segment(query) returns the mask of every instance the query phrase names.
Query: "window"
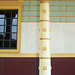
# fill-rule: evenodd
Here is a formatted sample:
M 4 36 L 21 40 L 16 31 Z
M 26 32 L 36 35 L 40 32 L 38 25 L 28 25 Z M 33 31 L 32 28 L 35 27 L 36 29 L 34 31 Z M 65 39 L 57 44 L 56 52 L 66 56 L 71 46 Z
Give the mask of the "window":
M 1 6 L 0 9 L 0 53 L 19 53 L 20 51 L 20 45 L 21 31 L 21 6 Z
M 17 34 L 18 20 L 18 10 L 0 10 L 0 49 L 17 49 Z
M 7 1 L 3 0 L 1 1 L 0 2 L 0 53 L 20 53 L 20 48 L 21 42 L 20 44 L 21 36 L 21 9 L 24 2 L 23 0 L 19 0 L 13 1 L 14 0 L 10 1 L 6 0 Z

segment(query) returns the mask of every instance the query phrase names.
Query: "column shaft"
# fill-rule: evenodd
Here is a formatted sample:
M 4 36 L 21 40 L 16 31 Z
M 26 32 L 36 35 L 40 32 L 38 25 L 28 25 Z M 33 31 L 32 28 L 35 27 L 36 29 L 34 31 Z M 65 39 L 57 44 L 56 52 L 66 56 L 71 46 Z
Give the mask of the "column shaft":
M 39 62 L 39 75 L 51 75 L 51 64 L 50 51 L 50 29 L 49 16 L 49 1 L 47 0 L 40 0 L 40 49 Z

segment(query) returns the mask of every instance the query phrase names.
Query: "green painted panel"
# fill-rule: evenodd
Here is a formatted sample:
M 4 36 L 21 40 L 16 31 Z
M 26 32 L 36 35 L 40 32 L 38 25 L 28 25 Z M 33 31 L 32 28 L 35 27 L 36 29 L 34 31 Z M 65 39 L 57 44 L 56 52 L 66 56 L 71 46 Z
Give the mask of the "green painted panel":
M 75 11 L 75 7 L 67 7 L 67 11 Z
M 49 15 L 54 16 L 75 16 L 75 12 L 51 12 L 51 14 Z
M 30 21 L 40 21 L 40 17 L 30 17 Z
M 75 12 L 67 12 L 67 16 L 75 16 Z
M 30 12 L 30 16 L 40 16 L 40 12 L 39 12 L 35 11 L 37 12 Z
M 50 5 L 75 5 L 75 2 L 67 1 L 50 1 Z
M 29 16 L 30 14 L 29 13 L 31 12 L 26 11 L 22 11 L 22 16 Z
M 24 6 L 23 5 L 22 10 L 28 10 L 28 6 Z
M 30 5 L 40 5 L 40 1 L 30 1 Z
M 60 7 L 62 8 L 60 9 L 65 11 L 65 7 Z
M 48 9 L 53 10 L 59 10 L 59 7 L 57 6 L 50 6 L 50 8 Z
M 30 6 L 30 10 L 40 10 L 40 6 Z
M 51 12 L 50 15 L 53 16 L 67 16 L 67 12 Z
M 24 5 L 31 5 L 30 8 L 30 10 L 36 10 L 36 11 L 22 11 L 22 16 L 40 16 L 40 12 L 37 12 L 37 10 L 41 10 L 40 9 L 40 1 L 24 1 Z M 50 15 L 51 16 L 75 16 L 75 12 L 51 12 Z M 57 1 L 53 2 L 55 1 L 50 1 L 50 5 L 70 5 L 75 5 L 75 2 L 68 1 L 64 2 L 66 1 Z M 50 17 L 50 21 L 53 22 L 53 21 L 58 22 L 60 22 L 60 17 Z M 30 21 L 40 21 L 40 17 L 30 17 Z M 59 6 L 50 6 L 50 10 L 55 10 L 53 11 L 58 10 L 59 10 Z M 75 18 L 73 17 L 67 17 L 67 21 L 75 22 Z M 70 7 L 68 6 L 67 9 L 67 11 L 75 11 L 75 7 Z M 61 17 L 61 22 L 65 22 L 66 21 L 66 17 Z M 22 21 L 28 21 L 28 17 L 21 17 L 23 18 Z M 24 6 L 23 8 L 22 6 L 22 10 L 28 10 L 28 6 Z M 63 6 L 61 6 L 61 10 L 64 10 L 65 11 L 65 7 Z M 31 6 L 34 5 L 36 6 Z M 39 6 L 37 6 L 38 4 Z
M 56 21 L 59 22 L 60 21 L 60 17 L 50 17 L 50 22 Z
M 65 22 L 66 21 L 66 17 L 61 17 L 61 22 Z
M 75 17 L 67 17 L 67 21 L 70 22 L 75 22 Z
M 28 17 L 22 17 L 22 21 L 28 21 Z
M 24 1 L 24 5 L 30 5 L 30 1 Z

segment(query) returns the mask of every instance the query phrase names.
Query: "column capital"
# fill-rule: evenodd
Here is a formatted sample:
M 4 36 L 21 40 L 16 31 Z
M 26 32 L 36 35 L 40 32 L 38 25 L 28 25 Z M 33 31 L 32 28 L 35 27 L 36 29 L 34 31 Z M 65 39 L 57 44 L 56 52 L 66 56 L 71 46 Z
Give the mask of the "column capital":
M 40 0 L 40 3 L 49 3 L 49 0 Z

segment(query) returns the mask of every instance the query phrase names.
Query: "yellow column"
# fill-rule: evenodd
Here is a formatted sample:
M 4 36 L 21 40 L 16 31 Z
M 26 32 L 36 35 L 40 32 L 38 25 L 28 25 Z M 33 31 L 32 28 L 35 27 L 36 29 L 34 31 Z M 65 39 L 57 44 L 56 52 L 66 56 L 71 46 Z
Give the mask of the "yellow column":
M 50 28 L 49 15 L 49 0 L 40 0 L 40 50 L 39 63 L 39 75 L 51 75 L 51 64 L 50 51 Z

